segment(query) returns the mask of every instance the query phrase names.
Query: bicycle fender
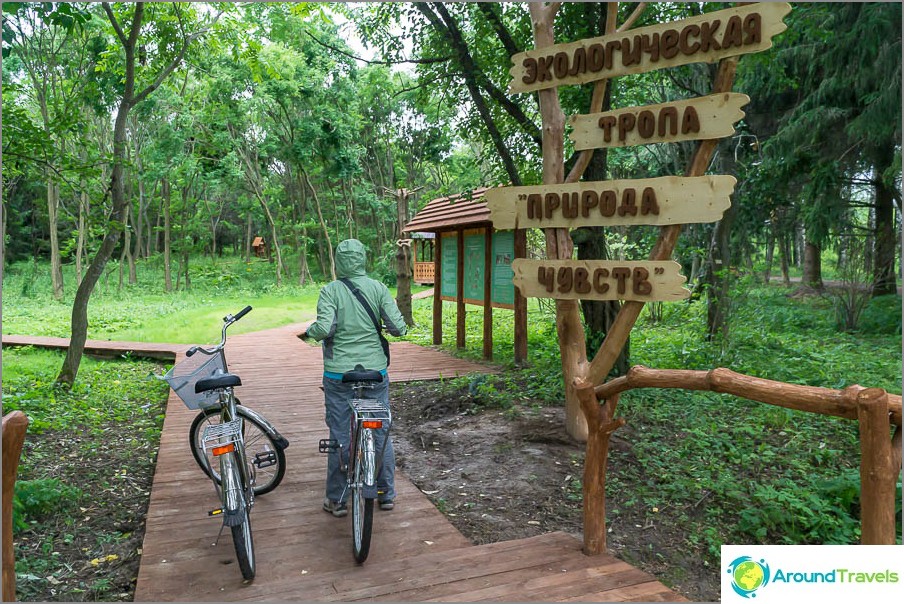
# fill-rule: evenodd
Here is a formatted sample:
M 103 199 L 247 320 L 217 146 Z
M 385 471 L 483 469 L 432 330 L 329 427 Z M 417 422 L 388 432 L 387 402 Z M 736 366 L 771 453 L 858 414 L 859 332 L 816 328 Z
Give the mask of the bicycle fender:
M 252 409 L 248 407 L 238 404 L 238 398 L 237 401 L 237 407 L 241 409 L 243 413 L 245 413 L 263 426 L 269 437 L 273 440 L 274 444 L 282 450 L 285 450 L 289 445 L 289 441 L 277 431 L 275 427 L 266 419 L 261 415 Z

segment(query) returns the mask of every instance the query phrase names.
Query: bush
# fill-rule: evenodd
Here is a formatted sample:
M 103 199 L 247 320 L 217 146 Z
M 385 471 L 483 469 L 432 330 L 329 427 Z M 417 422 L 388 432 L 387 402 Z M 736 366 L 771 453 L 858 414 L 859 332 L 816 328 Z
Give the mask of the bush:
M 864 333 L 893 335 L 902 333 L 902 297 L 898 295 L 886 295 L 871 299 L 861 315 L 860 326 L 860 331 Z
M 14 530 L 23 530 L 27 528 L 30 522 L 37 522 L 53 513 L 60 514 L 76 503 L 82 495 L 81 489 L 62 483 L 59 479 L 47 478 L 31 480 L 21 480 L 16 482 L 13 503 L 13 522 Z

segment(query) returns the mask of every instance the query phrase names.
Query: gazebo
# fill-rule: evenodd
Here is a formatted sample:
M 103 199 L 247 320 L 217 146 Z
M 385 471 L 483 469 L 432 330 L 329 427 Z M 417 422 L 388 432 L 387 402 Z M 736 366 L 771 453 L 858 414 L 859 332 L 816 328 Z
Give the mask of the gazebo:
M 493 307 L 514 309 L 514 359 L 517 364 L 525 363 L 527 355 L 527 311 L 526 300 L 512 283 L 511 263 L 513 259 L 526 257 L 526 235 L 524 230 L 498 231 L 494 229 L 484 196 L 487 188 L 479 188 L 466 193 L 432 200 L 403 228 L 404 232 L 427 241 L 433 240 L 432 260 L 427 263 L 423 252 L 415 258 L 415 273 L 434 283 L 433 310 L 433 344 L 442 344 L 442 324 L 443 300 L 456 301 L 456 344 L 458 348 L 465 348 L 465 303 L 483 306 L 483 357 L 491 360 L 493 346 L 492 311 Z

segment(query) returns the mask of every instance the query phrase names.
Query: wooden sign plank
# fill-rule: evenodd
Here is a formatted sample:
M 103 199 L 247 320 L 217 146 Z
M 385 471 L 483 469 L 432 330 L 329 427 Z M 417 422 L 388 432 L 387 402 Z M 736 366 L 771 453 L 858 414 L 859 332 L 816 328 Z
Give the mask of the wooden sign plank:
M 573 128 L 570 138 L 574 141 L 575 150 L 632 146 L 659 143 L 715 139 L 731 136 L 734 132 L 734 123 L 745 116 L 741 108 L 749 102 L 749 96 L 738 93 L 720 93 L 686 100 L 654 105 L 625 108 L 607 112 L 572 116 L 570 121 Z
M 518 53 L 512 56 L 510 93 L 527 92 L 564 85 L 577 85 L 602 79 L 700 62 L 716 62 L 726 57 L 762 51 L 772 47 L 772 38 L 787 29 L 782 20 L 791 10 L 790 4 L 766 2 L 730 8 L 682 20 L 638 28 L 624 32 Z
M 673 301 L 688 298 L 691 292 L 682 286 L 687 280 L 680 272 L 680 265 L 674 261 L 617 261 L 589 260 L 540 260 L 516 259 L 512 265 L 514 273 L 513 282 L 524 297 L 571 299 L 657 301 Z
M 501 230 L 532 228 L 576 228 L 587 226 L 665 225 L 712 222 L 720 220 L 725 210 L 730 207 L 730 197 L 737 181 L 734 176 L 722 176 L 689 177 L 670 176 L 648 179 L 583 182 L 568 184 L 513 187 L 499 187 L 487 190 L 485 196 L 494 228 Z

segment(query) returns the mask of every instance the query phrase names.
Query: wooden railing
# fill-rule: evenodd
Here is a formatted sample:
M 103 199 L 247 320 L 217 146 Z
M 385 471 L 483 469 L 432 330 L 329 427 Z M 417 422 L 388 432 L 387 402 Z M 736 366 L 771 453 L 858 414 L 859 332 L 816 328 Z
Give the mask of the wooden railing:
M 676 370 L 657 370 L 635 365 L 627 374 L 596 387 L 587 383 L 577 384 L 577 391 L 588 426 L 583 484 L 584 508 L 584 552 L 589 555 L 600 554 L 606 550 L 605 481 L 610 435 L 625 423 L 624 419 L 614 417 L 620 393 L 635 388 L 675 388 L 720 392 L 786 408 L 840 417 L 858 421 L 861 451 L 861 543 L 873 545 L 896 544 L 895 498 L 897 477 L 902 468 L 902 397 L 877 388 L 865 388 L 856 385 L 840 390 L 790 384 L 743 375 L 723 368 L 706 371 Z M 891 426 L 896 426 L 891 438 Z
M 2 584 L 2 601 L 16 601 L 16 582 L 12 527 L 12 517 L 13 497 L 19 460 L 25 437 L 28 421 L 27 417 L 20 411 L 16 410 L 2 417 Z

